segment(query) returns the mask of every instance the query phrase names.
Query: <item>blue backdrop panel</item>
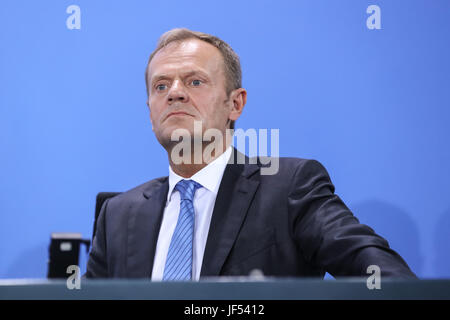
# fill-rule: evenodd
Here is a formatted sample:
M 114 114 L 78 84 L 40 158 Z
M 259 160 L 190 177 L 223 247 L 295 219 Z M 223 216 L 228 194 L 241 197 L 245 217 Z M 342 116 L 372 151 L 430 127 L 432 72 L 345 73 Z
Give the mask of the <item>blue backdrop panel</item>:
M 102 191 L 124 191 L 155 177 L 166 175 L 168 170 L 167 156 L 152 134 L 146 103 L 144 73 L 148 57 L 161 33 L 175 27 L 185 27 L 217 35 L 230 43 L 241 58 L 244 86 L 248 91 L 248 102 L 237 128 L 280 128 L 280 154 L 320 160 L 329 171 L 337 193 L 363 222 L 388 239 L 393 248 L 400 252 L 420 277 L 450 277 L 450 209 L 449 87 L 450 81 L 450 1 L 350 1 L 104 1 L 2 1 L 0 7 L 0 277 L 45 277 L 50 233 L 57 231 L 81 232 L 86 237 L 91 236 L 96 192 Z M 366 25 L 368 5 L 378 5 L 381 10 L 381 29 L 369 30 Z M 70 30 L 66 25 L 69 5 L 78 5 L 81 11 L 81 28 Z

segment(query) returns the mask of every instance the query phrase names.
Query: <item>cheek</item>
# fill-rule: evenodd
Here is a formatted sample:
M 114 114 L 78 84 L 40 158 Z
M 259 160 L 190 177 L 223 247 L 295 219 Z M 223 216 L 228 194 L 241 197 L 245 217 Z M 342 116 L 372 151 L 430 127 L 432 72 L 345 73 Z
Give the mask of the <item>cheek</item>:
M 216 118 L 221 114 L 223 114 L 225 110 L 225 106 L 222 98 L 217 96 L 218 95 L 213 95 L 209 93 L 199 93 L 194 96 L 192 96 L 192 100 L 194 105 L 203 117 L 207 119 L 211 119 Z
M 154 123 L 153 114 L 151 110 L 150 109 L 149 117 L 152 124 L 152 127 Z
M 158 102 L 154 99 L 150 101 L 150 105 L 151 107 L 149 108 L 150 112 L 150 118 L 152 122 L 153 123 L 155 124 L 158 120 L 161 114 L 162 110 L 160 106 L 160 104 L 158 104 Z
M 229 111 L 228 104 L 224 102 L 226 99 L 226 97 L 222 97 L 222 96 L 216 99 L 215 98 L 214 109 L 214 114 L 216 119 L 221 119 L 226 116 L 228 115 Z
M 211 104 L 211 100 L 208 94 L 202 93 L 197 92 L 195 93 L 190 95 L 190 105 L 197 110 L 197 111 L 202 117 L 203 119 L 208 113 L 208 108 Z
M 154 112 L 155 114 L 154 109 L 154 107 L 150 107 L 149 110 L 149 115 L 150 119 L 152 122 L 153 124 L 154 118 Z

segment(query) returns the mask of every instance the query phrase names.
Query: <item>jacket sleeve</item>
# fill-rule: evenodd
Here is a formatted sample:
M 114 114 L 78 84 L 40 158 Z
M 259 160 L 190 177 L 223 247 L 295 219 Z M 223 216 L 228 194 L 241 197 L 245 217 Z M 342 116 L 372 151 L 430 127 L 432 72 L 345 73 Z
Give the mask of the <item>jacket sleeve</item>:
M 376 265 L 380 268 L 381 276 L 388 277 L 417 278 L 400 255 L 390 248 L 388 243 L 385 239 L 378 235 L 368 226 L 361 224 L 339 197 L 334 194 L 334 187 L 325 168 L 317 160 L 307 160 L 300 163 L 296 171 L 288 199 L 289 210 L 293 224 L 293 233 L 300 249 L 306 260 L 316 267 L 328 272 L 335 277 L 348 276 L 368 276 L 367 269 L 369 265 Z
M 106 244 L 106 240 L 105 219 L 109 198 L 104 203 L 101 209 L 98 220 L 97 219 L 96 232 L 93 241 L 93 245 L 91 250 L 87 264 L 87 270 L 84 276 L 87 278 L 108 278 L 107 258 L 106 251 L 107 249 Z

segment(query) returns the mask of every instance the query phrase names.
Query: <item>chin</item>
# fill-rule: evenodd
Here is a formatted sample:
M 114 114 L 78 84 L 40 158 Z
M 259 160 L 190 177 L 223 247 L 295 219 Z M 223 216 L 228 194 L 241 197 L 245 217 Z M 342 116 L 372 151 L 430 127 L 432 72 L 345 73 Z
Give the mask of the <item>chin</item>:
M 195 118 L 191 116 L 185 115 L 172 115 L 164 121 L 164 123 L 165 127 L 169 128 L 170 127 L 174 129 L 180 128 L 193 129 Z
M 177 126 L 171 126 L 164 129 L 160 131 L 156 135 L 157 139 L 162 146 L 166 149 L 172 147 L 178 143 L 187 139 L 191 140 L 193 133 L 192 127 L 179 125 Z M 172 136 L 175 138 L 172 140 Z

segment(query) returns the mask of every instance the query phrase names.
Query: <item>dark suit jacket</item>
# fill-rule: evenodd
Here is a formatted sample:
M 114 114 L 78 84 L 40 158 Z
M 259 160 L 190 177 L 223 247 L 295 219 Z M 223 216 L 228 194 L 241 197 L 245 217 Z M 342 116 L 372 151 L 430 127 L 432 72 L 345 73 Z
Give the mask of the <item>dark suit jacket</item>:
M 295 158 L 279 158 L 279 172 L 274 175 L 261 175 L 261 163 L 249 164 L 246 157 L 246 164 L 228 164 L 224 172 L 216 200 L 206 245 L 200 277 L 227 275 L 248 275 L 253 269 L 259 269 L 267 276 L 312 277 L 323 277 L 326 271 L 335 276 L 369 276 L 366 272 L 369 265 L 379 265 L 383 277 L 415 277 L 403 259 L 389 247 L 388 242 L 377 234 L 368 226 L 360 224 L 343 202 L 334 192 L 334 187 L 325 168 L 318 161 Z M 155 250 L 168 191 L 168 176 L 150 181 L 106 201 L 103 206 L 97 224 L 97 230 L 87 266 L 86 278 L 110 277 L 131 278 L 151 278 Z

